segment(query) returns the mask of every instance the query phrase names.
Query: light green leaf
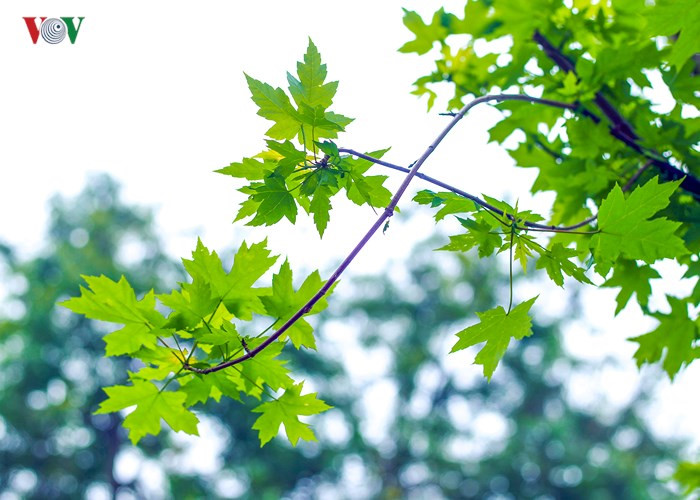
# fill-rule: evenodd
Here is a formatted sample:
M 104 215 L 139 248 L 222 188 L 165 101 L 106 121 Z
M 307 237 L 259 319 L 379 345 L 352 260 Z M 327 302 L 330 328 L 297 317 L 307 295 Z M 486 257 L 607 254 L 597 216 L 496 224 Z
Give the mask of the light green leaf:
M 310 211 L 313 215 L 313 219 L 320 236 L 322 237 L 328 224 L 330 217 L 329 213 L 332 207 L 330 202 L 331 190 L 325 186 L 319 186 L 315 191 L 310 206 Z
M 241 319 L 248 320 L 252 318 L 252 312 L 262 312 L 263 308 L 259 298 L 262 293 L 261 289 L 253 288 L 253 284 L 273 265 L 278 256 L 270 256 L 270 251 L 266 248 L 267 240 L 248 246 L 244 241 L 235 256 L 233 266 L 228 273 L 224 270 L 220 259 L 215 251 L 211 252 L 198 240 L 197 249 L 193 251 L 191 260 L 183 259 L 183 263 L 187 271 L 194 280 L 200 279 L 211 287 L 212 296 L 222 303 L 230 313 Z
M 80 287 L 81 297 L 74 297 L 60 304 L 76 313 L 84 315 L 88 318 L 122 324 L 124 327 L 105 336 L 107 356 L 113 356 L 133 353 L 144 347 L 153 347 L 157 339 L 157 332 L 165 323 L 165 318 L 155 308 L 155 296 L 152 290 L 146 294 L 140 301 L 136 299 L 135 292 L 123 275 L 117 283 L 105 276 L 96 277 L 82 276 L 91 289 Z
M 647 306 L 649 297 L 651 293 L 651 287 L 650 280 L 661 278 L 658 272 L 654 269 L 647 265 L 639 266 L 634 260 L 620 259 L 616 264 L 613 271 L 613 276 L 600 286 L 605 287 L 621 287 L 616 299 L 617 305 L 615 312 L 615 316 L 624 309 L 633 294 L 636 294 L 637 302 L 643 307 Z
M 558 286 L 563 287 L 564 280 L 563 273 L 583 283 L 593 284 L 585 274 L 585 270 L 573 263 L 570 259 L 577 256 L 578 252 L 574 249 L 566 248 L 560 243 L 556 243 L 546 252 L 541 252 L 536 265 L 536 269 L 546 269 L 548 275 Z
M 141 438 L 148 434 L 156 435 L 160 433 L 161 426 L 160 422 L 161 418 L 175 431 L 183 431 L 189 434 L 198 435 L 197 426 L 198 418 L 184 407 L 186 394 L 178 392 L 160 392 L 154 384 L 145 381 L 137 380 L 130 386 L 114 386 L 103 389 L 109 398 L 102 402 L 99 408 L 95 413 L 100 414 L 115 412 L 136 405 L 136 409 L 129 414 L 124 421 L 124 427 L 129 429 L 129 438 L 133 444 L 137 444 Z
M 308 276 L 298 291 L 294 291 L 292 269 L 286 260 L 278 272 L 273 277 L 272 294 L 261 298 L 267 315 L 280 320 L 274 325 L 277 329 L 290 318 L 322 287 L 325 282 L 321 280 L 319 272 L 315 271 Z M 297 349 L 303 346 L 315 349 L 316 347 L 312 327 L 301 317 L 284 335 L 290 338 Z M 322 298 L 308 314 L 315 314 L 327 307 L 327 302 Z
M 298 416 L 307 416 L 321 413 L 331 408 L 324 402 L 316 398 L 316 393 L 312 393 L 301 396 L 303 382 L 290 387 L 279 399 L 264 403 L 251 411 L 263 414 L 254 422 L 253 429 L 258 430 L 261 447 L 277 435 L 280 425 L 284 425 L 287 437 L 292 445 L 296 446 L 299 439 L 303 439 L 307 441 L 316 441 L 315 436 L 309 425 L 300 421 Z
M 533 297 L 513 308 L 508 315 L 502 306 L 477 314 L 481 322 L 456 333 L 459 339 L 450 352 L 456 352 L 486 341 L 485 346 L 480 350 L 475 359 L 475 363 L 483 365 L 484 375 L 490 380 L 499 362 L 505 353 L 512 337 L 519 340 L 532 334 L 531 325 L 531 320 L 528 313 L 537 297 Z
M 295 223 L 297 212 L 297 207 L 293 197 L 287 188 L 284 178 L 276 174 L 266 176 L 263 185 L 256 188 L 252 199 L 259 204 L 256 215 L 248 224 L 253 226 L 264 225 L 272 225 L 278 222 L 285 216 L 290 222 Z
M 291 104 L 288 97 L 281 88 L 274 88 L 267 84 L 253 78 L 246 74 L 245 76 L 252 95 L 252 99 L 259 108 L 257 114 L 276 123 L 265 134 L 274 139 L 284 140 L 294 138 L 299 132 L 301 125 L 300 117 L 298 113 Z
M 684 490 L 684 495 L 689 495 L 700 488 L 700 462 L 696 463 L 686 462 L 680 462 L 673 478 L 683 486 Z
M 700 348 L 693 345 L 700 334 L 697 322 L 690 319 L 688 312 L 688 306 L 685 301 L 671 296 L 666 296 L 672 308 L 671 314 L 654 314 L 661 322 L 656 329 L 649 333 L 629 339 L 640 344 L 634 356 L 637 361 L 638 366 L 648 363 L 655 363 L 664 358 L 662 366 L 671 379 L 680 371 L 683 366 L 688 364 L 700 356 Z
M 304 62 L 297 62 L 297 69 L 298 79 L 288 73 L 287 77 L 289 84 L 289 90 L 298 106 L 304 104 L 314 108 L 318 106 L 325 110 L 332 104 L 332 100 L 337 90 L 338 82 L 336 81 L 324 84 L 327 73 L 326 65 L 321 63 L 321 57 L 315 44 L 309 39 L 307 51 L 304 57 Z
M 674 258 L 687 254 L 687 250 L 681 238 L 674 234 L 680 225 L 663 217 L 649 220 L 655 214 L 668 205 L 670 196 L 679 185 L 680 181 L 658 184 L 658 177 L 654 177 L 641 187 L 637 187 L 627 199 L 617 184 L 602 203 L 598 215 L 598 224 L 601 232 L 594 235 L 590 242 L 596 261 L 596 270 L 604 275 L 620 255 L 632 260 L 643 260 L 649 264 L 661 258 Z
M 486 257 L 491 255 L 497 249 L 502 245 L 502 236 L 494 232 L 492 227 L 488 224 L 482 221 L 477 221 L 473 219 L 464 219 L 457 217 L 464 228 L 467 229 L 467 233 L 453 236 L 450 236 L 450 243 L 438 249 L 441 250 L 465 252 L 477 246 L 479 257 Z

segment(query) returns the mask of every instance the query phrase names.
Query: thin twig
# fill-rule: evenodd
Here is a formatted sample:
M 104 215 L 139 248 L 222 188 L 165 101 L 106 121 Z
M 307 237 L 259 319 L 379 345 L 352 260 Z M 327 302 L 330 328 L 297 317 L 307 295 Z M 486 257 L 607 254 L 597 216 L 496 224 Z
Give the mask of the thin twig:
M 512 307 L 513 297 L 513 242 L 515 230 L 512 226 L 510 233 L 509 260 L 509 281 L 510 285 L 509 294 L 509 302 L 508 309 L 505 316 L 508 316 L 510 312 Z
M 632 175 L 628 181 L 621 190 L 625 191 L 629 190 L 642 174 L 646 170 L 654 163 L 651 161 L 647 161 Z
M 415 177 L 417 177 L 468 199 L 492 212 L 502 216 L 506 216 L 512 220 L 514 218 L 511 214 L 506 214 L 500 209 L 483 200 L 476 196 L 430 176 L 418 172 Z M 569 232 L 585 226 L 589 224 L 595 220 L 596 216 L 592 216 L 580 222 L 569 226 L 563 226 L 547 225 L 526 221 L 525 225 L 528 229 L 553 232 Z M 343 152 L 401 172 L 410 172 L 407 168 L 393 164 L 347 148 L 339 148 L 339 152 Z

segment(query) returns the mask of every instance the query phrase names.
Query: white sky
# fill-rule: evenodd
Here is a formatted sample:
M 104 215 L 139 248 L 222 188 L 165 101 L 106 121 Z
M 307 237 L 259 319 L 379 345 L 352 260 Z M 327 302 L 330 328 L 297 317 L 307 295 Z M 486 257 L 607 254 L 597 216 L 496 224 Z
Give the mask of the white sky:
M 122 182 L 128 203 L 157 207 L 158 229 L 173 257 L 187 256 L 199 234 L 207 245 L 226 255 L 239 240 L 258 241 L 267 235 L 274 252 L 289 255 L 292 265 L 321 267 L 326 273 L 360 238 L 376 217 L 371 210 L 341 202 L 322 241 L 308 219 L 295 227 L 285 223 L 271 230 L 230 225 L 242 196 L 234 190 L 241 185 L 211 171 L 261 151 L 268 122 L 256 116 L 242 72 L 277 86 L 284 86 L 286 70 L 294 70 L 311 35 L 329 68 L 329 79 L 341 81 L 333 110 L 356 118 L 339 144 L 364 151 L 393 146 L 385 159 L 405 166 L 417 158 L 448 120 L 425 112 L 425 102 L 409 94 L 413 80 L 433 68 L 430 56 L 401 55 L 395 50 L 410 37 L 401 22 L 401 6 L 427 14 L 442 5 L 457 11 L 460 1 L 309 1 L 123 1 L 118 4 L 83 0 L 61 1 L 1 2 L 0 8 L 0 67 L 3 75 L 0 108 L 0 239 L 18 247 L 28 255 L 41 247 L 46 225 L 46 202 L 53 193 L 77 194 L 90 172 L 108 172 Z M 510 158 L 495 145 L 487 145 L 487 130 L 500 114 L 485 107 L 474 111 L 445 141 L 426 164 L 423 171 L 475 193 L 519 197 L 521 208 L 532 201 L 527 194 L 534 173 L 512 168 Z M 626 375 L 601 381 L 619 401 L 630 396 L 639 376 L 631 361 L 632 345 L 623 340 L 654 327 L 631 307 L 613 321 L 614 292 L 593 290 L 585 295 L 590 306 L 586 321 L 570 326 L 567 345 L 586 359 L 620 354 Z M 376 237 L 353 264 L 354 271 L 375 272 L 407 257 L 412 242 L 429 235 L 434 226 L 426 213 L 405 224 L 396 216 L 387 235 Z M 700 409 L 697 398 L 689 398 L 700 379 L 698 363 L 672 385 L 661 383 L 653 427 L 663 434 L 692 432 Z M 76 16 L 86 17 L 75 45 L 31 44 L 22 16 Z M 551 283 L 542 286 L 539 309 L 554 305 L 560 290 Z M 680 283 L 674 266 L 666 266 L 670 279 L 661 285 L 670 293 L 679 293 Z M 479 370 L 464 359 L 462 370 Z M 535 208 L 547 212 L 542 200 L 535 200 Z M 410 206 L 408 194 L 400 206 Z

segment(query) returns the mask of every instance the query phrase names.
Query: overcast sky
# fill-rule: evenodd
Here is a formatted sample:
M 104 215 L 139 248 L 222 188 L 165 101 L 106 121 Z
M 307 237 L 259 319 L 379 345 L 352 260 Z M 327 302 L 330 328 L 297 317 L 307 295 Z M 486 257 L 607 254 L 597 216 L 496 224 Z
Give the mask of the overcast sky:
M 295 228 L 284 222 L 273 231 L 230 224 L 242 197 L 235 190 L 241 184 L 211 171 L 262 151 L 267 122 L 256 115 L 242 71 L 278 87 L 285 84 L 285 71 L 294 69 L 311 36 L 328 64 L 329 79 L 341 81 L 333 110 L 357 119 L 339 141 L 342 146 L 367 151 L 392 146 L 385 159 L 406 166 L 418 157 L 448 120 L 426 111 L 426 103 L 409 94 L 413 80 L 432 69 L 432 59 L 395 52 L 410 36 L 401 23 L 401 6 L 427 14 L 442 5 L 457 11 L 461 2 L 411 1 L 173 1 L 155 0 L 112 3 L 81 0 L 60 3 L 47 1 L 0 3 L 0 66 L 3 76 L 0 97 L 0 238 L 29 255 L 41 247 L 45 227 L 47 201 L 54 193 L 77 194 L 89 173 L 107 172 L 122 182 L 127 202 L 157 208 L 158 229 L 173 257 L 187 256 L 199 234 L 209 246 L 226 255 L 239 240 L 257 241 L 269 235 L 270 247 L 300 266 L 319 266 L 326 272 L 347 253 L 377 217 L 370 209 L 340 202 L 322 241 L 306 217 Z M 476 194 L 483 193 L 534 206 L 546 216 L 547 196 L 533 201 L 527 194 L 534 172 L 513 168 L 510 158 L 497 146 L 487 144 L 487 130 L 500 116 L 486 105 L 467 116 L 425 165 L 424 171 Z M 614 290 L 590 291 L 586 321 L 568 326 L 567 346 L 581 357 L 600 359 L 610 352 L 622 354 L 622 375 L 591 374 L 619 402 L 631 396 L 639 375 L 630 360 L 634 347 L 623 339 L 653 329 L 654 321 L 644 320 L 633 306 L 613 320 Z M 428 214 L 423 212 L 409 222 L 395 216 L 387 236 L 378 235 L 353 265 L 354 271 L 375 272 L 407 256 L 412 242 L 434 230 Z M 698 363 L 673 385 L 661 383 L 654 421 L 658 432 L 692 431 L 700 408 L 688 404 L 691 387 L 700 380 Z M 23 16 L 85 16 L 76 44 L 32 44 Z M 657 287 L 656 300 L 663 307 L 663 291 L 680 293 L 679 271 L 671 265 L 663 267 L 668 280 Z M 560 290 L 550 282 L 539 289 L 541 310 L 553 307 Z M 589 396 L 591 380 L 581 380 L 578 387 L 580 399 Z M 401 178 L 392 174 L 395 187 Z M 479 370 L 465 363 L 464 370 Z

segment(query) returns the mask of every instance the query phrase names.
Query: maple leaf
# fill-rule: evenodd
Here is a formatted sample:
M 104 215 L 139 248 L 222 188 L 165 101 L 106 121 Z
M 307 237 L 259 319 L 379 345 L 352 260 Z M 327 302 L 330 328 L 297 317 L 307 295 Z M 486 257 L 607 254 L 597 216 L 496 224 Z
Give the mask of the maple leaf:
M 320 236 L 322 237 L 330 219 L 329 213 L 332 208 L 330 201 L 330 197 L 332 193 L 330 189 L 324 186 L 320 186 L 314 192 L 313 197 L 309 207 L 310 211 L 313 215 L 313 219 Z
M 137 407 L 124 419 L 124 427 L 129 429 L 129 438 L 133 444 L 137 444 L 141 438 L 148 434 L 158 435 L 161 428 L 161 417 L 175 431 L 183 431 L 189 434 L 198 435 L 197 426 L 199 421 L 195 415 L 184 407 L 186 397 L 185 393 L 160 391 L 154 384 L 146 381 L 137 380 L 130 386 L 115 386 L 103 388 L 109 399 L 102 402 L 95 414 L 103 414 L 115 412 L 133 406 Z
M 80 287 L 81 295 L 64 301 L 61 305 L 78 314 L 82 314 L 91 319 L 123 324 L 124 327 L 105 336 L 106 348 L 106 355 L 111 356 L 134 353 L 143 347 L 153 347 L 157 340 L 158 331 L 162 333 L 159 327 L 165 325 L 165 319 L 155 308 L 155 296 L 153 291 L 148 292 L 139 302 L 136 297 L 135 292 L 123 275 L 117 283 L 103 275 L 98 277 L 82 276 L 90 288 Z
M 476 211 L 477 207 L 474 202 L 461 196 L 453 195 L 446 198 L 444 202 L 444 206 L 435 214 L 435 220 L 439 221 L 443 219 L 448 215 L 458 213 L 470 213 Z
M 282 342 L 274 342 L 254 357 L 237 366 L 242 376 L 242 381 L 247 393 L 260 399 L 260 386 L 264 383 L 274 390 L 290 387 L 294 382 L 288 375 L 290 370 L 284 366 L 288 361 L 277 359 L 283 349 L 285 344 Z M 258 338 L 246 338 L 246 344 L 249 349 L 254 349 L 266 339 Z
M 218 402 L 224 395 L 232 399 L 240 401 L 240 394 L 244 389 L 244 379 L 240 376 L 240 372 L 233 370 L 223 370 L 204 375 L 196 374 L 191 375 L 189 380 L 184 383 L 181 387 L 182 392 L 186 394 L 185 406 L 188 407 L 198 403 L 204 403 L 211 398 Z
M 403 24 L 415 35 L 415 39 L 404 44 L 398 51 L 406 53 L 415 52 L 418 54 L 424 54 L 430 51 L 436 41 L 444 40 L 448 33 L 446 26 L 445 20 L 453 18 L 450 14 L 446 14 L 442 7 L 434 15 L 430 24 L 426 24 L 416 12 L 404 9 Z
M 532 334 L 531 325 L 531 320 L 528 314 L 531 307 L 537 298 L 536 296 L 516 306 L 507 314 L 502 306 L 477 314 L 480 322 L 461 331 L 456 334 L 459 339 L 453 347 L 451 352 L 462 350 L 480 343 L 486 342 L 485 346 L 480 350 L 475 359 L 475 363 L 483 366 L 484 375 L 490 380 L 499 362 L 505 353 L 512 337 L 519 340 Z
M 315 441 L 315 436 L 309 425 L 299 420 L 298 416 L 308 416 L 324 412 L 332 408 L 324 402 L 316 398 L 316 393 L 301 395 L 301 391 L 303 387 L 303 381 L 287 389 L 282 396 L 275 400 L 264 403 L 251 411 L 262 414 L 253 425 L 253 429 L 258 430 L 261 447 L 277 435 L 280 425 L 284 425 L 286 434 L 291 444 L 296 447 L 298 440 Z
M 224 270 L 220 259 L 215 251 L 211 252 L 198 240 L 197 249 L 193 251 L 191 260 L 183 259 L 183 263 L 187 271 L 194 280 L 200 279 L 209 285 L 211 291 L 208 298 L 214 297 L 223 304 L 230 313 L 241 319 L 248 320 L 252 318 L 252 312 L 263 312 L 259 297 L 265 290 L 252 287 L 255 283 L 277 261 L 277 256 L 270 256 L 270 251 L 266 248 L 267 240 L 248 246 L 244 241 L 235 256 L 231 269 L 228 273 Z M 201 287 L 199 293 L 204 293 Z M 206 296 L 201 299 L 206 301 Z
M 285 182 L 285 178 L 275 173 L 265 176 L 264 184 L 255 189 L 255 194 L 252 195 L 252 200 L 260 205 L 257 206 L 256 216 L 247 224 L 252 226 L 267 225 L 273 225 L 285 217 L 291 222 L 295 224 L 297 212 L 297 207 L 293 197 L 288 190 Z
M 320 54 L 317 48 L 309 37 L 307 52 L 304 56 L 304 62 L 297 62 L 297 69 L 298 79 L 289 73 L 287 73 L 290 93 L 299 107 L 303 104 L 313 108 L 319 106 L 323 109 L 327 108 L 332 104 L 332 100 L 337 90 L 338 85 L 337 81 L 331 82 L 324 84 L 327 73 L 326 65 L 322 63 Z
M 261 298 L 266 314 L 274 318 L 279 318 L 274 327 L 279 328 L 301 308 L 322 287 L 325 282 L 321 280 L 320 274 L 316 270 L 308 276 L 296 292 L 293 286 L 293 276 L 290 264 L 286 260 L 277 274 L 273 275 L 272 288 L 272 294 Z M 312 326 L 304 318 L 300 318 L 283 334 L 290 338 L 297 349 L 303 346 L 316 349 Z M 323 310 L 327 305 L 325 298 L 321 298 L 308 314 L 315 314 Z
M 278 161 L 262 160 L 263 161 L 253 158 L 245 158 L 240 162 L 234 162 L 223 168 L 216 170 L 215 172 L 238 178 L 244 178 L 248 180 L 262 180 L 265 176 L 270 174 L 278 165 Z
M 257 114 L 276 123 L 265 133 L 269 137 L 282 140 L 294 138 L 299 132 L 301 125 L 301 121 L 298 111 L 292 106 L 286 93 L 280 88 L 274 88 L 268 84 L 257 80 L 246 74 L 245 75 L 253 100 L 259 109 Z
M 636 294 L 637 301 L 643 308 L 647 306 L 649 297 L 651 294 L 651 287 L 650 280 L 662 278 L 658 272 L 650 266 L 646 265 L 639 266 L 636 261 L 624 259 L 620 259 L 616 264 L 613 271 L 613 276 L 601 285 L 603 287 L 622 287 L 616 298 L 617 308 L 616 306 L 615 315 L 622 311 L 629 301 L 632 295 Z
M 653 314 L 660 322 L 659 326 L 653 331 L 643 335 L 628 339 L 640 345 L 634 355 L 638 365 L 660 361 L 664 357 L 662 366 L 672 380 L 682 367 L 700 356 L 700 348 L 694 346 L 695 342 L 700 335 L 698 322 L 691 320 L 688 313 L 688 303 L 672 296 L 666 296 L 672 309 L 671 314 Z
M 478 221 L 473 219 L 465 219 L 457 217 L 464 228 L 467 229 L 467 233 L 458 235 L 450 236 L 450 243 L 437 250 L 457 251 L 464 252 L 478 246 L 478 253 L 480 257 L 485 257 L 490 255 L 503 244 L 501 235 L 494 232 L 492 226 L 482 220 Z
M 564 280 L 563 274 L 570 276 L 582 283 L 593 284 L 585 274 L 585 270 L 572 262 L 570 258 L 574 257 L 578 254 L 576 250 L 565 247 L 560 243 L 554 243 L 552 247 L 545 252 L 540 252 L 540 256 L 536 264 L 537 269 L 546 269 L 548 275 L 558 286 L 563 287 Z
M 684 495 L 689 495 L 694 491 L 700 488 L 700 463 L 680 462 L 677 469 L 673 477 L 673 478 L 684 486 Z
M 596 260 L 596 269 L 603 277 L 620 255 L 633 260 L 643 260 L 649 264 L 661 258 L 674 258 L 688 253 L 682 239 L 674 234 L 681 224 L 662 217 L 651 220 L 648 219 L 669 204 L 669 198 L 679 185 L 680 181 L 658 184 L 658 177 L 654 177 L 641 187 L 637 187 L 627 199 L 617 184 L 603 201 L 598 214 L 598 224 L 600 231 L 591 238 L 590 244 Z
M 694 54 L 700 51 L 700 4 L 695 0 L 657 0 L 653 9 L 648 10 L 645 16 L 648 22 L 647 35 L 663 35 L 670 36 L 678 34 L 677 38 L 671 45 L 671 52 L 668 58 L 669 63 L 679 68 Z
M 172 311 L 168 318 L 167 326 L 173 327 L 179 329 L 191 328 L 196 326 L 206 319 L 205 318 L 213 313 L 218 304 L 218 299 L 212 296 L 211 288 L 205 280 L 198 277 L 191 283 L 185 283 L 181 284 L 181 290 L 172 290 L 170 294 L 159 294 L 158 298 L 165 306 L 169 307 Z

